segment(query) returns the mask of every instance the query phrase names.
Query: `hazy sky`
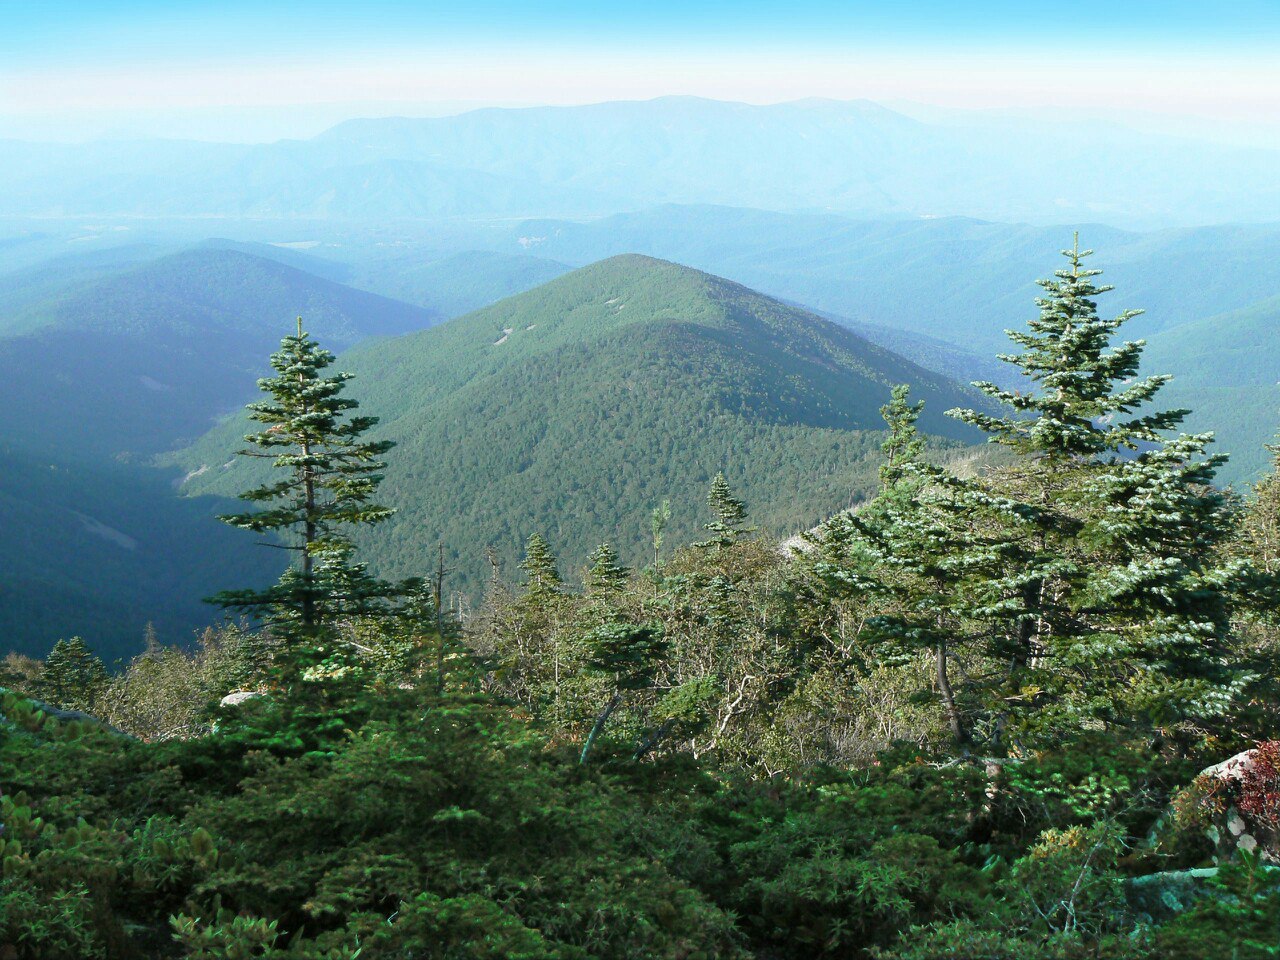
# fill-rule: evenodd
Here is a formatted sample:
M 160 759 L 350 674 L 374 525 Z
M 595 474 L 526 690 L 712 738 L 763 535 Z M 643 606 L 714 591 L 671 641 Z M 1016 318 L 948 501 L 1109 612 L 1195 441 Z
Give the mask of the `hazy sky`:
M 489 104 L 577 103 L 681 93 L 765 103 L 811 96 L 921 102 L 960 108 L 1097 108 L 1146 114 L 1149 122 L 1242 140 L 1269 140 L 1280 128 L 1280 0 L 1232 0 L 1228 3 L 1134 0 L 1059 2 L 756 2 L 510 2 L 458 0 L 443 4 L 378 0 L 105 2 L 101 0 L 0 0 L 0 136 L 69 138 L 138 134 L 258 140 L 307 135 L 352 115 L 443 113 Z

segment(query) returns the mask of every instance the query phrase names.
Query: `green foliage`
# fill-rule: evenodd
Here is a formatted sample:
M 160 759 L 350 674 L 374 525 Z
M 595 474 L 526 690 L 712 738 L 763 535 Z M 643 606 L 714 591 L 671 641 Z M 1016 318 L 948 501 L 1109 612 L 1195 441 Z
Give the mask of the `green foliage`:
M 546 597 L 559 591 L 562 583 L 555 559 L 545 538 L 535 533 L 529 537 L 525 547 L 525 557 L 520 566 L 526 577 L 526 594 L 530 599 Z
M 589 557 L 590 565 L 584 578 L 584 586 L 588 594 L 604 599 L 616 595 L 626 588 L 631 572 L 620 564 L 617 552 L 610 543 L 604 542 Z
M 44 666 L 38 677 L 31 685 L 31 694 L 63 709 L 91 711 L 107 686 L 108 678 L 105 666 L 80 637 L 73 637 L 68 640 L 58 640 L 44 662 Z
M 1188 960 L 1210 956 L 1244 960 L 1259 960 L 1280 955 L 1280 869 L 1263 863 L 1259 855 L 1243 852 L 1239 861 L 1222 866 L 1211 880 L 1206 894 L 1192 908 L 1160 928 L 1155 942 L 1161 956 L 1176 960 Z
M 744 526 L 747 515 L 745 504 L 733 496 L 730 486 L 722 473 L 717 473 L 711 484 L 707 497 L 707 503 L 715 518 L 704 525 L 704 529 L 712 535 L 710 539 L 698 544 L 699 547 L 718 549 L 731 545 L 740 537 L 751 532 L 751 528 Z
M 889 832 L 858 791 L 831 790 L 819 804 L 810 803 L 731 848 L 731 862 L 740 884 L 731 898 L 750 930 L 779 957 L 836 957 L 892 941 L 900 930 L 934 915 L 976 911 L 983 905 L 980 874 L 963 864 L 954 850 L 944 849 L 934 837 L 910 832 Z M 837 830 L 832 818 L 861 814 L 871 822 L 846 821 L 844 830 Z
M 1112 343 L 1113 334 L 1137 312 L 1100 320 L 1095 298 L 1111 288 L 1097 286 L 1078 246 L 1064 252 L 1069 265 L 1044 282 L 1039 317 L 1009 335 L 1023 351 L 1004 357 L 1027 378 L 1024 389 L 977 384 L 1007 411 L 1004 416 L 969 408 L 950 412 L 1014 454 L 1014 461 L 973 479 L 930 465 L 886 463 L 888 482 L 881 496 L 858 515 L 839 515 L 812 539 L 825 555 L 813 569 L 823 596 L 876 596 L 869 625 L 884 645 L 882 656 L 931 651 L 936 665 L 931 682 L 958 746 L 981 742 L 987 750 L 1016 754 L 1100 727 L 1137 730 L 1182 743 L 1225 725 L 1254 678 L 1228 657 L 1231 612 L 1245 582 L 1269 596 L 1268 577 L 1224 561 L 1218 549 L 1230 536 L 1233 517 L 1230 501 L 1209 486 L 1221 458 L 1204 456 L 1211 436 L 1166 436 L 1186 411 L 1153 411 L 1149 404 L 1168 376 L 1137 377 L 1143 342 Z M 902 395 L 884 409 L 893 431 L 909 442 L 915 411 Z
M 430 711 L 419 723 L 367 726 L 326 760 L 302 759 L 268 767 L 245 783 L 236 797 L 211 799 L 195 812 L 220 834 L 240 837 L 238 866 L 214 876 L 224 903 L 280 920 L 282 928 L 314 934 L 341 929 L 361 912 L 379 910 L 385 917 L 426 890 L 456 909 L 487 899 L 551 940 L 580 947 L 595 956 L 626 956 L 629 950 L 665 955 L 679 938 L 693 936 L 700 942 L 725 936 L 723 921 L 714 921 L 720 932 L 690 926 L 697 914 L 696 902 L 663 877 L 661 868 L 630 861 L 617 849 L 616 816 L 627 807 L 626 798 L 575 780 L 561 760 L 539 757 L 542 746 L 483 707 L 458 704 Z M 662 892 L 688 904 L 661 926 L 646 916 L 662 900 Z M 451 909 L 426 897 L 418 906 L 420 926 L 430 930 L 429 914 Z M 263 833 L 254 827 L 264 815 L 273 820 L 283 814 L 291 826 Z
M 249 632 L 244 626 L 229 625 L 219 630 L 207 629 L 190 649 L 153 645 L 124 665 L 106 684 L 93 710 L 96 715 L 119 730 L 148 741 L 194 738 L 211 732 L 215 720 L 213 708 L 228 693 L 256 690 L 266 682 L 269 664 L 279 641 L 269 635 Z
M 1055 279 L 1038 281 L 1047 294 L 1037 300 L 1041 316 L 1028 322 L 1028 332 L 1009 331 L 1008 336 L 1024 352 L 1001 357 L 1017 367 L 1033 386 L 1030 390 L 1005 390 L 989 382 L 978 385 L 982 391 L 1015 413 L 1000 419 L 974 410 L 956 411 L 955 416 L 984 430 L 994 442 L 1011 447 L 1020 454 L 1045 458 L 1055 466 L 1127 448 L 1135 450 L 1140 442 L 1160 442 L 1163 432 L 1179 424 L 1187 411 L 1145 413 L 1125 420 L 1153 396 L 1171 378 L 1166 374 L 1137 379 L 1142 342 L 1111 343 L 1115 332 L 1141 312 L 1131 309 L 1108 321 L 1097 317 L 1095 297 L 1114 289 L 1091 282 L 1103 271 L 1083 268 L 1083 260 L 1093 252 L 1079 249 L 1077 234 L 1075 247 L 1063 251 L 1070 267 L 1055 271 Z
M 894 486 L 902 477 L 902 469 L 905 464 L 916 462 L 924 448 L 924 441 L 916 429 L 916 424 L 924 407 L 924 401 L 908 404 L 910 389 L 905 383 L 892 387 L 890 403 L 880 408 L 880 413 L 888 428 L 888 435 L 881 444 L 882 464 L 880 468 L 880 478 L 882 487 Z

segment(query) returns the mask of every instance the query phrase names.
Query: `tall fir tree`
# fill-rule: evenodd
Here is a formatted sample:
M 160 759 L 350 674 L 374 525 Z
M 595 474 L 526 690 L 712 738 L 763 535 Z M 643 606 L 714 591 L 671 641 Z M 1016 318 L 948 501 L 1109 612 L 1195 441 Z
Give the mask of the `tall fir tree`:
M 589 556 L 590 564 L 584 576 L 584 586 L 589 597 L 606 600 L 622 593 L 626 588 L 630 575 L 630 569 L 620 564 L 617 551 L 609 542 L 603 542 Z
M 560 593 L 563 588 L 563 581 L 558 571 L 557 562 L 548 542 L 541 534 L 535 533 L 528 538 L 525 549 L 525 556 L 520 565 L 526 577 L 526 596 L 533 598 L 540 598 Z
M 888 435 L 881 445 L 882 463 L 879 469 L 882 490 L 893 486 L 902 477 L 904 465 L 917 461 L 925 444 L 916 426 L 919 417 L 924 407 L 924 401 L 909 404 L 910 387 L 906 383 L 892 387 L 890 402 L 880 408 L 880 413 L 886 424 Z
M 744 502 L 736 498 L 722 472 L 714 477 L 708 492 L 707 503 L 716 518 L 705 524 L 703 528 L 712 535 L 708 540 L 698 543 L 698 547 L 719 549 L 732 545 L 742 536 L 753 531 L 746 524 L 747 511 Z
M 1038 282 L 1047 294 L 1037 299 L 1040 316 L 1028 322 L 1028 331 L 1006 331 L 1007 335 L 1023 352 L 998 356 L 1015 367 L 1031 382 L 1026 390 L 1005 389 L 987 381 L 974 386 L 1013 413 L 1002 417 L 971 409 L 950 410 L 949 414 L 986 432 L 989 439 L 1041 464 L 1047 470 L 1068 467 L 1126 449 L 1136 451 L 1141 443 L 1160 443 L 1164 432 L 1177 426 L 1189 411 L 1175 410 L 1137 413 L 1171 378 L 1168 374 L 1137 378 L 1144 341 L 1128 341 L 1115 346 L 1113 337 L 1125 323 L 1142 314 L 1142 310 L 1127 310 L 1111 320 L 1098 317 L 1096 297 L 1115 288 L 1093 284 L 1102 271 L 1083 267 L 1092 250 L 1079 250 L 1078 233 L 1072 249 L 1061 251 L 1069 266 Z
M 105 666 L 80 637 L 57 641 L 44 661 L 44 667 L 32 689 L 33 695 L 63 709 L 91 711 L 109 681 Z
M 260 505 L 259 509 L 221 517 L 228 524 L 279 538 L 267 545 L 291 551 L 297 559 L 275 585 L 263 590 L 246 589 L 222 592 L 212 599 L 224 607 L 254 614 L 293 647 L 323 641 L 340 619 L 387 615 L 411 582 L 395 585 L 371 576 L 364 563 L 356 562 L 353 530 L 383 521 L 394 511 L 373 501 L 386 465 L 382 458 L 394 443 L 368 440 L 364 434 L 378 422 L 376 417 L 356 415 L 357 401 L 341 395 L 351 374 L 325 375 L 335 356 L 309 337 L 299 317 L 296 335 L 285 337 L 270 362 L 277 375 L 259 380 L 259 387 L 270 398 L 248 405 L 251 419 L 266 427 L 244 438 L 252 446 L 239 452 L 242 457 L 268 460 L 279 477 L 240 494 L 242 499 Z
M 1005 528 L 1017 519 L 1011 503 L 939 467 L 919 462 L 923 442 L 915 425 L 924 404 L 909 404 L 906 386 L 894 387 L 890 403 L 880 409 L 890 433 L 882 445 L 881 494 L 857 511 L 847 511 L 832 518 L 809 538 L 815 549 L 807 562 L 824 600 L 868 600 L 874 613 L 865 623 L 866 634 L 883 660 L 913 662 L 922 653 L 934 661 L 924 693 L 937 700 L 956 747 L 967 749 L 982 721 L 991 678 L 981 661 L 988 655 L 988 626 L 980 619 L 981 585 L 1004 569 L 1011 559 Z
M 1058 660 L 1081 680 L 1061 692 L 1058 700 L 1076 714 L 1116 726 L 1149 725 L 1178 738 L 1229 711 L 1250 677 L 1230 661 L 1229 638 L 1234 579 L 1242 572 L 1222 559 L 1220 549 L 1233 531 L 1233 516 L 1228 499 L 1212 485 L 1213 473 L 1226 457 L 1204 454 L 1212 435 L 1176 436 L 1098 475 L 1087 488 L 1103 508 L 1089 520 L 1081 536 L 1091 548 L 1090 576 L 1078 602 L 1088 631 L 1079 643 L 1058 646 Z
M 985 597 L 973 610 L 991 622 L 991 657 L 1008 665 L 996 702 L 1007 706 L 996 727 L 999 740 L 1011 722 L 1032 738 L 1106 723 L 1163 730 L 1173 723 L 1196 724 L 1221 713 L 1238 684 L 1222 663 L 1222 615 L 1213 611 L 1226 601 L 1226 590 L 1211 572 L 1213 547 L 1222 540 L 1228 519 L 1213 495 L 1202 492 L 1218 461 L 1202 457 L 1208 437 L 1166 437 L 1188 411 L 1152 409 L 1149 405 L 1169 376 L 1138 376 L 1143 340 L 1113 344 L 1115 333 L 1141 311 L 1126 311 L 1111 320 L 1098 317 L 1096 297 L 1113 289 L 1093 282 L 1102 271 L 1086 268 L 1078 242 L 1063 252 L 1069 265 L 1040 283 L 1046 292 L 1027 331 L 1008 332 L 1022 352 L 1000 357 L 1018 368 L 1030 384 L 1012 390 L 983 382 L 975 385 L 1011 413 L 1001 416 L 973 409 L 949 411 L 1016 455 L 1014 465 L 991 471 L 983 485 L 1007 504 L 1002 553 L 1008 558 L 1004 572 L 985 581 Z M 1192 624 L 1185 601 L 1196 592 L 1207 619 Z M 1176 581 L 1163 587 L 1186 596 L 1168 603 L 1161 595 L 1159 567 Z M 1172 606 L 1186 617 L 1170 619 Z M 1178 515 L 1162 515 L 1159 504 Z

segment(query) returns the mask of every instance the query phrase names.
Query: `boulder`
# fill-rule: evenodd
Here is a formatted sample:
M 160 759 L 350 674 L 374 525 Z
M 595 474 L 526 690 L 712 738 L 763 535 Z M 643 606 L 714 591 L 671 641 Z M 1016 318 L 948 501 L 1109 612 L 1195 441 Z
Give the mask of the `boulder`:
M 1124 890 L 1126 901 L 1135 914 L 1151 922 L 1163 922 L 1171 919 L 1189 908 L 1208 892 L 1207 881 L 1216 875 L 1218 867 L 1168 871 L 1132 878 L 1124 882 Z
M 1220 863 L 1237 858 L 1239 851 L 1257 854 L 1264 863 L 1280 864 L 1280 742 L 1268 741 L 1204 769 L 1195 781 L 1196 804 L 1203 816 L 1204 831 L 1215 847 L 1215 860 Z
M 231 708 L 240 706 L 248 702 L 257 700 L 270 699 L 266 693 L 255 691 L 236 691 L 223 697 L 219 704 L 220 708 Z
M 120 730 L 103 720 L 84 711 L 63 709 L 0 686 L 0 696 L 10 694 L 26 701 L 37 711 L 64 722 L 79 722 L 100 728 L 115 735 L 128 739 L 138 739 Z

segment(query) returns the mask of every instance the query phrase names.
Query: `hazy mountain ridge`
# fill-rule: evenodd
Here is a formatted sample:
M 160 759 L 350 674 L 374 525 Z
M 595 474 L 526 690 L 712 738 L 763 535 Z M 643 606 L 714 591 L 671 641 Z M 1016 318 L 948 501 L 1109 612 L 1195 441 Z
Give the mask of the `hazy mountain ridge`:
M 1249 305 L 1280 292 L 1280 224 L 1228 225 L 1135 232 L 1099 224 L 1043 226 L 952 218 L 927 220 L 861 221 L 836 216 L 792 215 L 756 210 L 698 206 L 666 206 L 587 221 L 529 220 L 513 228 L 506 247 L 579 265 L 629 249 L 695 266 L 769 293 L 857 321 L 920 333 L 984 352 L 1006 347 L 1003 329 L 1019 326 L 1035 314 L 1036 280 L 1057 269 L 1058 251 L 1071 245 L 1073 232 L 1079 230 L 1082 245 L 1098 251 L 1090 263 L 1107 271 L 1104 279 L 1118 288 L 1101 303 L 1140 307 L 1147 311 L 1128 328 L 1138 336 Z
M 102 214 L 377 218 L 604 214 L 659 203 L 711 203 L 793 211 L 831 211 L 862 217 L 963 215 L 1044 222 L 1089 220 L 1148 225 L 1280 218 L 1280 187 L 1273 174 L 1280 156 L 1267 150 L 1207 144 L 1066 119 L 1059 124 L 1006 122 L 996 137 L 987 118 L 931 124 L 867 102 L 811 100 L 760 106 L 683 97 L 578 106 L 480 110 L 444 118 L 351 120 L 309 140 L 250 146 L 171 141 L 95 142 L 80 146 L 9 143 L 0 158 L 0 214 Z

